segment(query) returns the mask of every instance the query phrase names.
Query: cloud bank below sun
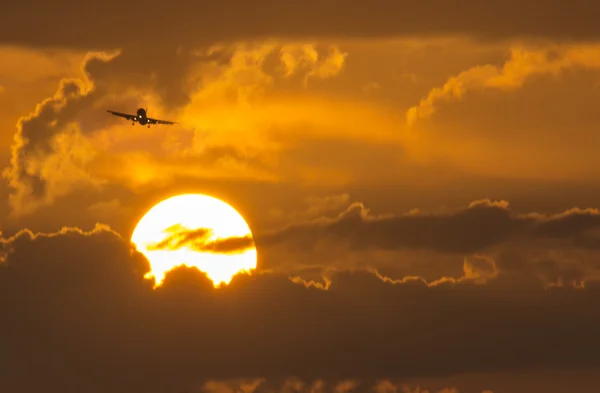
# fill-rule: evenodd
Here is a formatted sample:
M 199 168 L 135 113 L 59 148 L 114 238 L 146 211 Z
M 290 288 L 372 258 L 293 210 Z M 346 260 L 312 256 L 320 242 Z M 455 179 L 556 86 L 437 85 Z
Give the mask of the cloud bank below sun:
M 350 379 L 436 377 L 449 373 L 492 372 L 523 367 L 566 367 L 576 350 L 581 366 L 597 366 L 591 354 L 599 349 L 593 322 L 600 317 L 594 306 L 598 286 L 591 269 L 584 272 L 580 282 L 568 268 L 540 260 L 538 264 L 521 264 L 518 258 L 475 256 L 465 259 L 463 277 L 443 277 L 431 282 L 418 277 L 391 278 L 372 270 L 376 266 L 350 269 L 330 266 L 324 286 L 303 277 L 302 270 L 285 274 L 260 272 L 235 277 L 228 286 L 216 289 L 211 281 L 197 270 L 181 267 L 168 273 L 162 286 L 155 288 L 144 276 L 149 270 L 149 262 L 124 239 L 105 226 L 88 232 L 73 228 L 53 234 L 35 234 L 27 230 L 2 241 L 2 265 L 0 269 L 0 306 L 11 316 L 1 328 L 6 357 L 12 359 L 4 383 L 13 384 L 26 360 L 22 355 L 34 350 L 41 357 L 52 354 L 62 365 L 60 370 L 36 364 L 28 369 L 43 378 L 56 378 L 56 386 L 67 386 L 62 381 L 83 381 L 92 375 L 82 364 L 82 358 L 113 371 L 97 387 L 139 390 L 161 382 L 184 387 L 210 378 L 237 378 L 244 373 L 278 379 L 294 375 L 307 379 Z M 574 212 L 544 222 L 538 231 L 549 236 L 564 232 L 563 222 L 587 222 Z M 51 340 L 31 341 L 41 328 Z M 77 356 L 56 349 L 77 346 Z M 568 335 L 572 340 L 556 339 L 550 347 L 547 338 Z M 307 362 L 297 357 L 300 352 L 312 360 Z M 160 370 L 160 376 L 146 373 L 150 369 Z M 461 223 L 448 218 L 457 231 Z M 38 315 L 33 326 L 27 315 Z M 256 353 L 262 353 L 260 365 L 256 361 Z M 522 352 L 524 342 L 532 351 Z M 350 360 L 345 354 L 349 351 L 356 355 Z M 584 224 L 590 231 L 596 224 Z M 478 340 L 462 340 L 477 335 Z M 474 357 L 460 356 L 467 351 Z M 502 205 L 484 209 L 503 209 Z M 442 350 L 445 356 L 434 356 Z M 133 370 L 126 364 L 137 364 Z M 394 356 L 394 362 L 384 360 Z

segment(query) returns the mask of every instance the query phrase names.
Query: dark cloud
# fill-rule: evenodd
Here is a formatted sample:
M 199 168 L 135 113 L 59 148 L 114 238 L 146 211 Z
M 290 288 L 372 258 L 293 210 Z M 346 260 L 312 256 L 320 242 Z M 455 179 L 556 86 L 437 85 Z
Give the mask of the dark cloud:
M 179 268 L 167 276 L 163 286 L 155 290 L 143 277 L 149 268 L 146 259 L 133 251 L 127 241 L 101 226 L 92 233 L 64 230 L 58 235 L 33 237 L 29 231 L 2 242 L 5 260 L 0 266 L 0 311 L 3 317 L 0 327 L 0 391 L 27 392 L 46 390 L 69 392 L 172 392 L 195 386 L 208 379 L 253 377 L 284 378 L 294 375 L 309 381 L 320 377 L 326 380 L 421 377 L 515 369 L 590 366 L 598 365 L 600 345 L 596 327 L 600 320 L 598 285 L 543 288 L 541 280 L 530 280 L 527 285 L 513 285 L 513 276 L 500 275 L 481 285 L 470 279 L 445 279 L 430 285 L 419 279 L 407 279 L 395 282 L 366 272 L 337 272 L 326 291 L 270 273 L 236 277 L 229 286 L 215 290 L 211 281 L 195 269 Z M 494 270 L 488 261 L 474 261 L 472 270 L 488 276 Z
M 184 227 L 178 224 L 168 228 L 162 231 L 168 236 L 160 242 L 151 244 L 147 246 L 147 250 L 163 250 L 167 249 L 172 250 L 176 250 L 190 245 L 196 242 L 204 242 L 211 236 L 212 230 L 205 228 L 200 228 L 193 230 Z
M 248 236 L 234 237 L 225 238 L 221 239 L 217 239 L 211 242 L 206 243 L 197 248 L 198 251 L 207 251 L 217 253 L 236 253 L 245 251 L 254 247 L 254 242 L 251 236 L 249 234 Z
M 581 209 L 575 208 L 549 218 L 541 222 L 534 231 L 537 235 L 552 238 L 562 238 L 576 236 L 580 236 L 589 232 L 600 228 L 600 211 L 597 209 Z
M 138 45 L 124 50 L 108 64 L 97 61 L 89 61 L 85 66 L 85 70 L 95 83 L 101 94 L 111 96 L 133 89 L 144 92 L 155 92 L 159 98 L 159 104 L 169 110 L 182 107 L 189 102 L 189 95 L 197 86 L 187 80 L 191 65 L 212 64 L 226 65 L 230 59 L 232 54 L 231 48 L 214 49 L 209 53 L 203 51 L 201 47 L 197 47 L 195 51 L 185 50 L 174 45 L 158 53 L 152 46 Z M 137 102 L 134 104 L 147 105 L 143 102 Z M 151 112 L 153 108 L 147 108 Z M 125 108 L 116 108 L 120 110 Z
M 484 251 L 494 246 L 510 241 L 519 241 L 537 239 L 559 241 L 584 247 L 598 245 L 590 231 L 600 229 L 600 213 L 594 209 L 573 209 L 557 215 L 521 214 L 510 213 L 507 201 L 493 202 L 487 200 L 475 201 L 467 208 L 456 212 L 444 214 L 424 214 L 420 213 L 392 216 L 374 216 L 360 203 L 353 204 L 344 212 L 334 219 L 321 218 L 305 223 L 293 225 L 282 230 L 257 236 L 257 244 L 264 246 L 287 244 L 299 250 L 312 251 L 316 245 L 329 240 L 335 240 L 348 243 L 350 249 L 385 249 L 389 250 L 410 249 L 423 249 L 446 253 L 456 253 L 460 254 Z
M 249 2 L 241 1 L 191 3 L 179 1 L 168 2 L 132 0 L 124 2 L 115 0 L 78 4 L 62 1 L 46 2 L 38 0 L 24 0 L 10 6 L 0 17 L 0 43 L 92 48 L 137 47 L 142 46 L 151 49 L 180 44 L 189 45 L 234 39 L 277 37 L 377 37 L 451 34 L 470 35 L 482 38 L 507 38 L 529 36 L 563 39 L 599 39 L 600 31 L 595 16 L 599 14 L 598 3 L 592 0 L 578 0 L 567 3 L 557 0 L 543 2 L 508 0 L 482 3 L 474 0 L 462 0 L 450 3 L 442 0 L 414 1 L 400 1 L 382 0 L 345 4 L 333 0 L 280 2 L 268 0 Z M 158 54 L 148 51 L 147 61 L 152 61 Z
M 239 237 L 233 237 L 210 239 L 213 234 L 212 230 L 207 228 L 199 228 L 191 230 L 180 225 L 175 225 L 165 230 L 166 238 L 160 242 L 146 246 L 147 250 L 176 250 L 184 247 L 199 252 L 224 253 L 228 254 L 242 252 L 255 246 L 251 235 Z

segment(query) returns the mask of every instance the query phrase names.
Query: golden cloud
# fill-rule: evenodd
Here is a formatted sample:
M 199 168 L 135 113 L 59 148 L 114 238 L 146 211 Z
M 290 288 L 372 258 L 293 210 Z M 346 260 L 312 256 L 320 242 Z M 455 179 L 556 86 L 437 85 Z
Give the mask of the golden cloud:
M 342 51 L 337 47 L 333 45 L 330 49 L 330 53 L 322 57 L 317 50 L 316 44 L 304 44 L 302 45 L 284 45 L 281 49 L 281 60 L 285 68 L 285 75 L 289 77 L 296 73 L 304 67 L 309 71 L 305 73 L 303 81 L 304 87 L 307 87 L 309 78 L 313 77 L 318 78 L 328 78 L 334 76 L 339 73 L 345 64 L 345 60 L 348 54 Z
M 289 181 L 307 184 L 344 185 L 371 177 L 380 182 L 408 175 L 417 178 L 427 167 L 442 166 L 449 171 L 463 171 L 515 177 L 558 173 L 542 166 L 550 153 L 536 153 L 526 144 L 511 145 L 512 160 L 501 160 L 501 144 L 495 143 L 493 152 L 486 151 L 488 139 L 483 140 L 477 136 L 457 137 L 452 133 L 429 133 L 406 127 L 405 113 L 387 103 L 388 97 L 411 104 L 428 82 L 444 76 L 444 71 L 437 68 L 416 75 L 412 83 L 402 82 L 407 91 L 395 92 L 387 75 L 376 78 L 381 91 L 377 96 L 361 94 L 361 88 L 369 83 L 381 65 L 391 69 L 383 60 L 414 55 L 421 63 L 399 69 L 399 75 L 411 75 L 418 69 L 424 69 L 429 58 L 420 52 L 435 53 L 446 44 L 455 46 L 458 60 L 449 60 L 450 69 L 463 68 L 475 58 L 490 58 L 502 54 L 502 45 L 479 45 L 457 41 L 377 42 L 377 65 L 360 69 L 360 61 L 350 67 L 346 63 L 353 53 L 368 54 L 365 44 L 328 45 L 311 43 L 274 41 L 229 44 L 188 52 L 178 51 L 181 68 L 174 69 L 165 63 L 159 71 L 143 68 L 138 79 L 139 59 L 130 53 L 88 55 L 81 78 L 63 81 L 56 95 L 40 103 L 35 111 L 21 119 L 13 148 L 11 168 L 4 172 L 10 183 L 13 210 L 31 212 L 80 186 L 118 184 L 129 188 L 170 184 L 175 178 L 236 179 L 269 182 Z M 408 110 L 412 119 L 429 117 L 442 101 L 462 96 L 478 89 L 510 90 L 518 88 L 535 75 L 557 75 L 572 67 L 594 68 L 598 66 L 598 47 L 593 45 L 561 45 L 537 47 L 521 45 L 512 47 L 511 58 L 501 66 L 490 64 L 470 68 L 454 77 L 441 87 L 432 90 L 420 104 Z M 125 110 L 147 105 L 153 115 L 179 121 L 178 126 L 146 129 L 134 127 L 104 114 L 106 108 Z M 348 158 L 358 151 L 362 143 L 368 144 L 364 159 L 378 158 L 363 166 Z M 355 85 L 355 93 L 346 94 L 351 84 L 333 79 L 341 73 L 347 73 Z M 180 86 L 182 97 L 168 87 Z M 385 148 L 387 156 L 378 155 Z
M 192 63 L 184 82 L 193 87 L 187 105 L 167 113 L 158 93 L 145 87 L 136 90 L 125 84 L 120 99 L 126 101 L 141 97 L 155 116 L 173 116 L 181 125 L 166 129 L 141 130 L 105 117 L 101 119 L 102 126 L 93 126 L 96 112 L 113 102 L 118 83 L 104 79 L 114 61 L 123 67 L 122 53 L 88 53 L 82 68 L 83 77 L 78 79 L 64 79 L 55 95 L 41 102 L 34 111 L 20 120 L 13 148 L 11 167 L 3 172 L 12 187 L 11 207 L 20 214 L 30 213 L 81 186 L 100 187 L 108 182 L 118 182 L 130 187 L 166 183 L 178 177 L 249 179 L 274 182 L 285 176 L 308 182 L 327 182 L 344 180 L 345 176 L 338 171 L 319 170 L 315 172 L 310 168 L 286 168 L 285 175 L 280 167 L 280 156 L 295 146 L 293 141 L 308 138 L 339 137 L 377 142 L 404 143 L 397 132 L 402 118 L 373 104 L 350 98 L 300 94 L 298 90 L 283 89 L 280 84 L 297 75 L 302 81 L 296 89 L 306 89 L 305 82 L 312 78 L 328 79 L 342 71 L 347 54 L 335 46 L 310 44 L 265 42 L 261 43 L 241 43 L 197 53 L 199 60 Z M 96 76 L 99 62 L 105 64 L 102 79 Z
M 470 91 L 489 88 L 509 91 L 519 88 L 530 78 L 537 75 L 551 75 L 556 76 L 565 70 L 578 67 L 590 69 L 600 69 L 600 45 L 594 44 L 580 45 L 552 45 L 542 48 L 533 48 L 522 45 L 511 47 L 510 52 L 510 59 L 500 67 L 490 64 L 472 67 L 448 79 L 443 86 L 432 89 L 424 99 L 416 106 L 410 107 L 406 113 L 406 122 L 410 127 L 418 120 L 430 117 L 434 112 L 439 102 L 455 99 L 460 99 Z

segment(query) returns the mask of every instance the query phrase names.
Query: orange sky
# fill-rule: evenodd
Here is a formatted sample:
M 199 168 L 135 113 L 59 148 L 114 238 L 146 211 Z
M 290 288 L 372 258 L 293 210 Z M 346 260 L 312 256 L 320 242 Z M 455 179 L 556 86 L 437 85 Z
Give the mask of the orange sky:
M 24 0 L 0 15 L 0 311 L 12 323 L 0 324 L 0 345 L 10 348 L 0 356 L 0 391 L 131 391 L 135 392 L 208 391 L 349 391 L 433 392 L 555 392 L 597 389 L 597 340 L 600 225 L 600 132 L 600 34 L 597 2 L 474 1 L 403 1 L 339 2 L 335 1 L 227 2 L 194 5 L 177 1 L 70 3 Z M 156 291 L 143 280 L 149 261 L 130 251 L 130 234 L 146 210 L 167 197 L 188 192 L 205 193 L 230 203 L 247 219 L 258 249 L 258 271 L 217 292 L 198 273 L 184 268 L 168 276 L 164 288 Z M 178 121 L 177 125 L 146 128 L 106 114 L 107 109 L 133 114 L 138 107 L 146 107 L 150 117 Z M 102 382 L 81 364 L 103 371 Z

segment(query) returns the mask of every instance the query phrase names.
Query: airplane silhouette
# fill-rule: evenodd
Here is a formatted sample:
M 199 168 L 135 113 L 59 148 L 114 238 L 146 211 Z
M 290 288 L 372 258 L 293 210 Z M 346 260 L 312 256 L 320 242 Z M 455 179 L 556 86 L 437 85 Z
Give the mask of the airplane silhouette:
M 122 117 L 128 120 L 132 121 L 132 125 L 135 125 L 136 122 L 143 126 L 144 125 L 148 125 L 148 129 L 152 125 L 160 124 L 169 125 L 178 124 L 175 122 L 164 120 L 149 118 L 147 116 L 147 110 L 143 108 L 139 108 L 136 115 L 128 114 L 108 110 L 106 111 L 116 116 Z

